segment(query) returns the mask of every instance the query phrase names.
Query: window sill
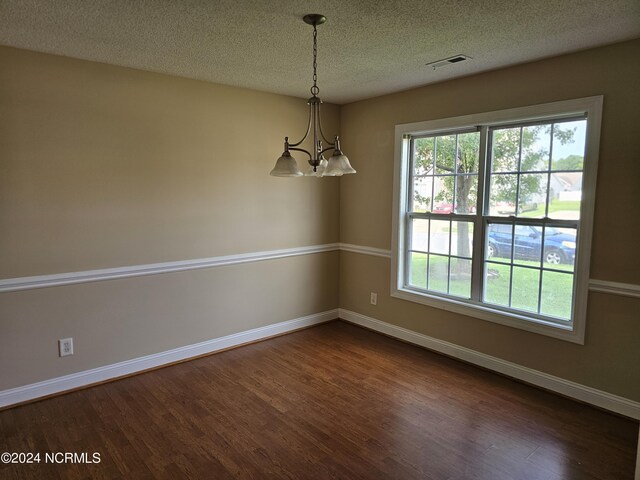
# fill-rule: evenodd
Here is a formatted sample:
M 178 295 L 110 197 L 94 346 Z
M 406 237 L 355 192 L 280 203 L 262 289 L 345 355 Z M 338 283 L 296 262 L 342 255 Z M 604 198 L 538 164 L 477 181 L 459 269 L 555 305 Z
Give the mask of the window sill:
M 574 343 L 584 345 L 584 334 L 576 331 L 571 325 L 565 326 L 545 321 L 541 319 L 521 314 L 507 312 L 485 305 L 473 304 L 453 299 L 447 299 L 421 292 L 417 292 L 406 288 L 400 288 L 391 290 L 391 296 L 397 298 L 445 310 L 491 322 Z

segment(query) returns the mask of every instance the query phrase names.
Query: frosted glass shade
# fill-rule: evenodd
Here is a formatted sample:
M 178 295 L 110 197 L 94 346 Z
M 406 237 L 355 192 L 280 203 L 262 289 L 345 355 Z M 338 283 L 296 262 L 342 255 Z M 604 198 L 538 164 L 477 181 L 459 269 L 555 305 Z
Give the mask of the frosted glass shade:
M 281 157 L 276 161 L 276 165 L 270 173 L 271 176 L 284 177 L 296 177 L 304 175 L 298 168 L 295 158 L 286 150 Z
M 353 169 L 349 162 L 348 158 L 342 154 L 334 154 L 329 158 L 327 167 L 324 173 L 324 176 L 340 176 L 346 174 L 356 173 L 355 169 Z
M 320 160 L 320 164 L 317 168 L 315 172 L 314 173 L 313 166 L 310 165 L 309 169 L 305 172 L 304 176 L 310 176 L 321 177 L 323 176 L 328 164 L 328 162 L 323 156 Z

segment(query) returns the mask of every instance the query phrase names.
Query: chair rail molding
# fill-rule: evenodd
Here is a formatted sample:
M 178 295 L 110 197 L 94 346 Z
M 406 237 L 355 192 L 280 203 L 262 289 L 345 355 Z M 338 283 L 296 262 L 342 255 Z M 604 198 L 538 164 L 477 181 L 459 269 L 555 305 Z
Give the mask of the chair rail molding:
M 255 262 L 296 256 L 320 253 L 338 250 L 340 246 L 339 242 L 329 244 L 315 245 L 274 250 L 253 252 L 214 257 L 120 267 L 36 276 L 12 278 L 0 280 L 0 293 L 14 291 L 99 281 L 191 270 Z
M 60 273 L 35 276 L 0 279 L 0 293 L 99 281 L 183 271 L 255 262 L 289 257 L 335 251 L 341 251 L 391 259 L 391 250 L 347 243 L 337 243 L 333 243 L 245 253 L 205 258 L 110 268 L 102 269 Z M 640 298 L 640 285 L 594 279 L 589 279 L 589 290 L 601 293 Z
M 640 285 L 627 283 L 608 281 L 596 279 L 589 279 L 589 290 L 609 294 L 640 298 Z M 391 259 L 391 250 L 377 248 L 346 243 L 340 243 L 340 250 L 350 252 L 387 258 Z
M 595 279 L 590 279 L 589 284 L 589 290 L 604 293 L 626 296 L 631 297 L 640 298 L 640 285 L 616 282 L 607 281 Z

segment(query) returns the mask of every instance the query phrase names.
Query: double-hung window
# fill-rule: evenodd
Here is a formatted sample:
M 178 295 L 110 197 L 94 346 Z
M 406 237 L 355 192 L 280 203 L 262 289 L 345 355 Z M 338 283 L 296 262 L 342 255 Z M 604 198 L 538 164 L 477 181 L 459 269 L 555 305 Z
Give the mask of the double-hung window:
M 580 343 L 584 340 L 591 235 L 602 97 L 589 98 L 397 126 L 394 201 L 392 292 L 393 296 Z

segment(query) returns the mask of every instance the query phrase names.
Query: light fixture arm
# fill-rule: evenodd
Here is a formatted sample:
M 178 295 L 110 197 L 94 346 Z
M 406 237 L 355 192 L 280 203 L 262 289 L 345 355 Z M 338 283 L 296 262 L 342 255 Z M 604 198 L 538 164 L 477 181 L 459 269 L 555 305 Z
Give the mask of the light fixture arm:
M 319 123 L 319 130 L 322 138 L 328 145 L 333 146 L 333 143 L 328 140 L 323 131 L 322 126 L 321 120 L 320 118 L 320 114 L 318 115 Z
M 306 153 L 310 158 L 312 157 L 311 153 L 304 149 L 300 148 L 296 148 L 296 146 L 300 144 L 302 142 L 294 143 L 296 144 L 289 143 L 288 138 L 290 137 L 285 137 L 284 144 L 284 152 L 285 154 L 290 153 L 290 150 L 296 151 L 300 151 Z
M 309 107 L 309 116 L 306 131 L 303 137 L 297 142 L 288 144 L 293 147 L 298 146 L 306 140 L 311 130 L 313 124 L 317 124 L 321 139 L 327 144 L 333 146 L 333 144 L 324 133 L 322 126 L 321 115 L 319 106 L 322 102 L 318 96 L 309 98 L 308 103 Z
M 298 145 L 302 144 L 309 134 L 311 129 L 312 117 L 312 112 L 310 108 L 308 122 L 306 131 L 304 135 L 301 140 L 295 143 L 289 143 L 290 146 L 295 147 L 300 146 Z M 289 137 L 285 137 L 286 139 Z
M 310 162 L 313 157 L 312 154 L 308 151 L 304 149 L 292 147 L 290 147 L 289 150 L 298 151 L 306 153 L 309 157 L 310 161 L 309 159 Z

